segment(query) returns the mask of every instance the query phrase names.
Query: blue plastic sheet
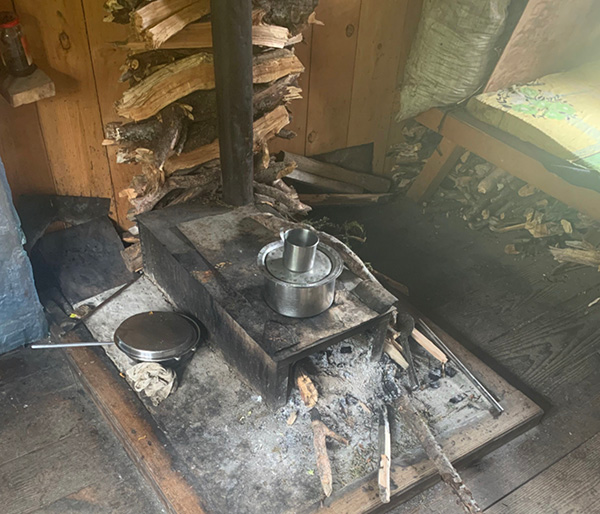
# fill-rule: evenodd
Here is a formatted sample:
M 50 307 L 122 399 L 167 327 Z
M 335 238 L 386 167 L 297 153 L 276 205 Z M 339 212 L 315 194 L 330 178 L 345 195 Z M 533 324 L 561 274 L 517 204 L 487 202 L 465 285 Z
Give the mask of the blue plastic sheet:
M 4 166 L 0 159 L 0 319 L 0 354 L 20 346 L 41 339 L 47 335 L 47 325 L 34 283 L 31 264 L 27 255 L 23 248 L 24 236 L 20 227 L 20 222 L 12 201 L 10 189 L 6 177 Z

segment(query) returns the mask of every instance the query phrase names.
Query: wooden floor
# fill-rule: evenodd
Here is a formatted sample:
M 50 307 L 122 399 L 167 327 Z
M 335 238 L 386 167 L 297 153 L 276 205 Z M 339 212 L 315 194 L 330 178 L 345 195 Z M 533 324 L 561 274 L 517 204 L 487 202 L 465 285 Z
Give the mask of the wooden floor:
M 162 507 L 110 430 L 72 372 L 62 352 L 57 350 L 51 352 L 19 350 L 0 357 L 0 511 L 4 514 L 41 512 L 61 514 L 74 513 L 103 513 L 150 514 L 163 512 Z
M 408 204 L 395 204 L 371 208 L 326 211 L 330 218 L 357 219 L 365 223 L 370 240 L 358 253 L 379 270 L 409 286 L 412 302 L 488 364 L 530 395 L 548 413 L 540 425 L 462 471 L 481 506 L 489 513 L 561 513 L 600 512 L 600 302 L 588 307 L 600 294 L 600 273 L 590 268 L 552 277 L 555 263 L 547 253 L 523 261 L 502 251 L 510 236 L 468 230 L 462 221 L 441 215 L 424 216 L 418 207 Z M 0 357 L 0 512 L 99 512 L 154 513 L 162 509 L 74 377 L 61 353 L 21 351 Z M 392 511 L 396 514 L 421 513 L 457 514 L 461 512 L 445 486 L 440 483 Z

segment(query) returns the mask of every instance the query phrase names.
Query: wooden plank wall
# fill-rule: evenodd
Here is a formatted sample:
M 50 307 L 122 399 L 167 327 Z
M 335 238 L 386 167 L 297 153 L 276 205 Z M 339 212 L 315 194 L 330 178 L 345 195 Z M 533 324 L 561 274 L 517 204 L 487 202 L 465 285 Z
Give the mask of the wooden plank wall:
M 305 37 L 307 42 L 298 53 L 307 70 L 303 78 L 304 101 L 293 104 L 294 130 L 299 136 L 294 140 L 277 144 L 276 148 L 312 155 L 350 146 L 374 142 L 374 171 L 384 175 L 390 171 L 392 163 L 386 161 L 386 149 L 400 139 L 400 132 L 391 114 L 395 90 L 402 80 L 404 67 L 420 17 L 422 0 L 320 0 L 315 16 L 324 25 L 314 25 Z
M 112 107 L 125 86 L 116 81 L 126 54 L 109 43 L 126 38 L 127 27 L 103 22 L 102 0 L 0 0 L 0 10 L 16 10 L 27 33 L 34 59 L 56 82 L 56 97 L 15 109 L 0 100 L 0 151 L 15 198 L 24 193 L 52 193 L 88 196 L 104 196 L 112 199 L 112 217 L 125 227 L 128 202 L 117 194 L 127 186 L 137 170 L 136 166 L 115 164 L 114 149 L 102 147 L 103 124 L 117 119 Z M 382 174 L 389 170 L 385 160 L 386 147 L 399 135 L 391 116 L 393 94 L 404 65 L 419 18 L 422 0 L 321 0 L 316 16 L 324 25 L 313 25 L 305 32 L 305 41 L 295 49 L 307 70 L 300 80 L 304 99 L 293 104 L 291 129 L 299 135 L 291 141 L 277 140 L 271 151 L 284 149 L 301 154 L 312 155 L 348 146 L 371 142 L 375 143 L 375 171 Z

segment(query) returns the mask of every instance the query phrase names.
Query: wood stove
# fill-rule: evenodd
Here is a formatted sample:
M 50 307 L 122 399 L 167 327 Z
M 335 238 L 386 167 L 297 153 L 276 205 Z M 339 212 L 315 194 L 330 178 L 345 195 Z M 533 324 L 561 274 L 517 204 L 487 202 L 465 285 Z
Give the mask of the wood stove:
M 221 350 L 223 355 L 271 405 L 280 405 L 286 401 L 293 365 L 303 358 L 349 337 L 364 334 L 374 344 L 373 359 L 380 359 L 386 332 L 396 299 L 378 284 L 362 280 L 346 269 L 337 280 L 334 304 L 326 311 L 312 318 L 298 319 L 282 316 L 269 307 L 263 297 L 264 279 L 257 265 L 257 255 L 261 248 L 278 237 L 248 217 L 257 210 L 250 206 L 232 210 L 212 207 L 187 205 L 146 213 L 138 218 L 146 271 L 171 298 L 180 310 L 199 319 L 207 328 L 212 344 Z

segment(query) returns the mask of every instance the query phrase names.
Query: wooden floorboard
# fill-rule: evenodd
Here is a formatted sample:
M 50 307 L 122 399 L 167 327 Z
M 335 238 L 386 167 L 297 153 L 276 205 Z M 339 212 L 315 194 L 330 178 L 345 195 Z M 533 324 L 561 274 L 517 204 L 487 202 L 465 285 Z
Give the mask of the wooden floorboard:
M 526 483 L 508 496 L 500 500 L 484 511 L 489 514 L 567 514 L 591 512 L 599 511 L 600 491 L 600 433 L 572 451 L 565 457 Z
M 103 420 L 71 370 L 61 350 L 37 351 L 22 349 L 0 357 L 0 375 L 3 379 L 0 388 L 0 511 L 4 514 L 37 512 L 128 513 L 157 513 L 162 511 L 160 504 Z
M 60 367 L 66 364 L 65 358 L 61 352 L 48 356 L 50 355 L 39 352 L 15 350 L 0 356 L 0 391 L 8 384 L 12 383 L 15 380 L 22 380 L 33 374 L 47 369 Z

